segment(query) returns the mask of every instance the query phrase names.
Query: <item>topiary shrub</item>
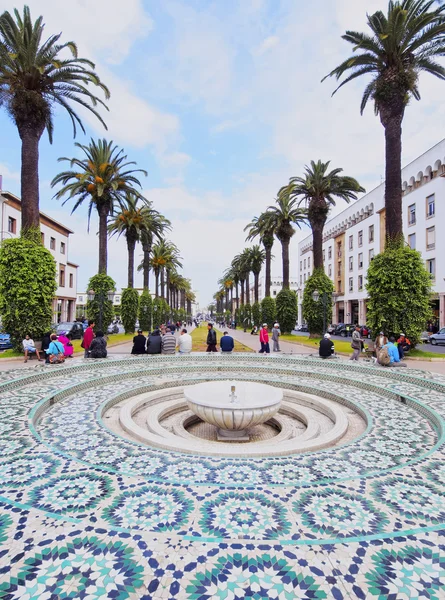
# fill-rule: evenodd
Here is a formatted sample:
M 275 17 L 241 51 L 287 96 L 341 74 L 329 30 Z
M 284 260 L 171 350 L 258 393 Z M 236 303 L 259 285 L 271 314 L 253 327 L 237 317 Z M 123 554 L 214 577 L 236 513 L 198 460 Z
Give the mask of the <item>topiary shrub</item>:
M 261 324 L 261 308 L 260 304 L 256 302 L 252 306 L 252 324 L 255 325 L 260 326 Z
M 420 253 L 405 246 L 388 246 L 383 253 L 378 254 L 371 262 L 368 269 L 366 288 L 368 293 L 367 312 L 367 322 L 374 334 L 382 330 L 388 335 L 393 334 L 397 336 L 403 331 L 414 345 L 419 341 L 421 332 L 425 329 L 427 321 L 433 316 L 430 304 L 431 298 L 431 278 L 425 267 Z
M 140 328 L 144 331 L 151 331 L 152 313 L 152 298 L 150 293 L 148 290 L 144 290 L 139 300 L 139 324 Z
M 276 299 L 276 318 L 280 326 L 280 330 L 284 333 L 290 333 L 295 327 L 298 316 L 297 294 L 293 291 L 285 288 L 278 293 Z
M 139 302 L 139 293 L 133 288 L 125 288 L 122 293 L 121 308 L 122 306 L 121 314 L 122 322 L 126 333 L 134 333 L 136 322 L 138 316 Z
M 269 329 L 271 329 L 276 321 L 276 303 L 274 298 L 270 297 L 265 297 L 261 303 L 261 322 L 268 324 Z
M 41 338 L 45 332 L 50 330 L 53 318 L 52 303 L 57 286 L 56 281 L 56 264 L 50 252 L 40 244 L 28 239 L 20 238 L 7 240 L 2 243 L 0 250 L 0 313 L 4 330 L 10 334 L 12 343 L 15 349 L 22 351 L 22 341 L 27 333 L 35 340 Z
M 242 323 L 240 323 L 244 328 L 248 328 L 251 326 L 252 322 L 252 308 L 250 304 L 246 304 L 244 305 L 243 306 L 243 319 Z
M 322 268 L 314 269 L 312 274 L 308 279 L 305 286 L 303 297 L 302 311 L 304 320 L 307 324 L 310 333 L 310 337 L 321 337 L 325 332 L 323 331 L 324 317 L 324 303 L 323 296 L 326 292 L 325 302 L 326 308 L 326 327 L 332 322 L 332 294 L 334 290 L 333 284 Z M 312 295 L 316 289 L 319 294 L 319 299 L 315 301 Z
M 108 300 L 108 292 L 115 289 L 115 282 L 111 277 L 103 273 L 100 273 L 93 276 L 89 281 L 87 291 L 92 290 L 96 293 L 93 301 L 88 300 L 86 309 L 88 320 L 93 319 L 96 325 L 95 331 L 104 330 L 104 334 L 113 319 L 115 314 L 112 300 Z

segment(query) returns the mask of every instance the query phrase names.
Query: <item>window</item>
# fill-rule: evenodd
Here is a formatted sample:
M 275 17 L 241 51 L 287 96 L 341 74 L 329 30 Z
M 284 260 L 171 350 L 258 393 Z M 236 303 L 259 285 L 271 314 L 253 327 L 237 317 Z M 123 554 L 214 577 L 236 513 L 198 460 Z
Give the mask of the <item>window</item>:
M 300 273 L 300 286 L 302 283 L 302 276 Z
M 45 236 L 43 232 L 41 232 L 41 240 L 43 246 L 45 241 Z
M 427 250 L 431 250 L 435 248 L 435 228 L 434 226 L 426 229 L 426 246 Z
M 374 240 L 374 225 L 370 225 L 372 226 L 369 226 L 369 242 L 373 242 Z
M 273 295 L 276 296 L 277 294 L 277 290 L 273 290 Z
M 349 271 L 352 271 L 353 269 L 353 258 L 351 255 L 349 258 Z
M 414 250 L 415 248 L 416 250 L 416 234 L 414 233 L 408 236 L 408 243 L 410 248 Z
M 428 271 L 432 279 L 435 279 L 435 259 L 430 259 L 426 261 L 427 272 Z
M 51 250 L 55 250 L 56 248 L 56 242 L 55 238 L 51 237 L 50 240 L 50 248 Z
M 340 277 L 341 277 L 342 273 L 342 263 L 341 260 L 338 264 L 337 276 Z
M 115 301 L 118 305 L 120 302 L 120 296 L 115 296 Z
M 332 247 L 329 247 L 328 250 L 328 259 L 331 259 L 332 257 Z
M 307 260 L 308 262 L 308 269 L 310 269 L 310 259 L 311 261 L 310 256 Z
M 302 261 L 300 261 L 300 272 L 302 269 Z
M 358 232 L 358 245 L 360 248 L 363 244 L 363 230 L 362 230 Z
M 363 277 L 364 276 L 360 275 L 358 277 L 358 287 L 359 291 L 363 289 Z
M 59 265 L 59 286 L 61 287 L 65 287 L 65 265 Z
M 329 265 L 328 268 L 328 276 L 331 277 L 332 277 L 332 265 Z
M 361 269 L 363 268 L 363 253 L 359 253 L 358 258 L 358 268 Z
M 433 194 L 426 198 L 426 214 L 427 218 L 433 217 L 435 214 L 435 195 Z
M 16 219 L 12 218 L 13 217 L 8 217 L 8 232 L 11 233 L 15 234 L 16 232 Z
M 349 279 L 349 291 L 352 292 L 353 290 L 353 279 L 351 276 Z
M 324 248 L 323 250 L 323 262 L 325 262 L 326 258 L 326 254 Z
M 307 262 L 306 258 L 304 261 L 304 268 L 306 271 Z
M 65 254 L 65 250 L 66 246 L 64 242 L 61 242 L 60 246 L 60 250 L 61 254 Z
M 83 303 L 83 296 L 78 296 L 78 301 L 79 303 Z
M 369 262 L 371 262 L 373 260 L 374 256 L 374 249 L 370 249 L 369 252 Z
M 413 204 L 408 207 L 408 224 L 410 225 L 414 225 L 416 222 L 416 206 L 417 205 Z
M 304 282 L 306 282 L 306 274 L 304 274 Z
M 349 249 L 352 250 L 353 248 L 353 236 L 351 236 L 353 235 L 349 236 Z
M 73 289 L 74 279 L 72 272 L 69 276 L 69 287 Z

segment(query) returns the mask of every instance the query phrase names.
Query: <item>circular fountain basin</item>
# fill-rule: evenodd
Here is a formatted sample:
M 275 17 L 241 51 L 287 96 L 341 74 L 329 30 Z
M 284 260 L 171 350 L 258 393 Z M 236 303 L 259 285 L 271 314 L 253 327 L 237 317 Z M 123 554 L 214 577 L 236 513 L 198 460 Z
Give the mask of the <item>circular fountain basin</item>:
M 247 429 L 266 422 L 278 412 L 283 396 L 283 390 L 264 384 L 242 381 L 229 381 L 207 382 L 185 387 L 184 393 L 189 409 L 202 420 L 213 425 L 218 428 L 218 439 L 248 440 Z M 231 392 L 234 386 L 235 391 Z

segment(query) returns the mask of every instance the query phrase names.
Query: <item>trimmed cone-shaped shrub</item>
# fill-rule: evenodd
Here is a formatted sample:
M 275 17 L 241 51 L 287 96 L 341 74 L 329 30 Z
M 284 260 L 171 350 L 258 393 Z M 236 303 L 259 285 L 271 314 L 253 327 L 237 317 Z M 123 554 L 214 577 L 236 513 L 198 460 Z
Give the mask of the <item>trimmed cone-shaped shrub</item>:
M 255 325 L 260 326 L 261 324 L 261 307 L 259 303 L 254 303 L 252 306 L 252 324 Z
M 382 329 L 387 335 L 394 334 L 398 337 L 401 332 L 405 333 L 413 344 L 419 341 L 421 332 L 425 329 L 427 321 L 432 317 L 431 303 L 431 278 L 425 267 L 420 253 L 406 246 L 398 247 L 388 246 L 383 253 L 377 255 L 371 262 L 368 269 L 366 287 L 369 299 L 367 303 L 367 323 L 373 332 L 377 333 Z
M 139 324 L 140 328 L 144 331 L 151 331 L 152 311 L 152 298 L 150 293 L 148 290 L 144 290 L 139 300 Z
M 276 321 L 276 303 L 274 298 L 270 297 L 265 297 L 261 303 L 261 323 L 267 323 L 270 330 Z
M 285 288 L 278 293 L 276 299 L 276 318 L 280 326 L 280 330 L 284 333 L 291 333 L 295 327 L 298 316 L 298 307 L 297 296 L 294 291 Z
M 244 328 L 248 328 L 251 326 L 252 322 L 252 308 L 250 304 L 245 304 L 243 307 L 243 320 L 241 324 Z
M 332 294 L 334 290 L 332 280 L 325 274 L 323 269 L 314 269 L 312 274 L 308 279 L 304 288 L 302 311 L 304 320 L 307 324 L 311 337 L 319 337 L 324 333 L 323 329 L 324 319 L 324 301 L 326 308 L 326 327 L 332 322 Z M 315 301 L 312 295 L 316 289 L 319 294 L 319 299 Z M 326 292 L 325 300 L 322 298 Z
M 52 301 L 57 287 L 56 282 L 56 264 L 50 252 L 39 243 L 35 243 L 32 239 L 19 238 L 6 240 L 2 244 L 0 250 L 0 312 L 3 328 L 10 336 L 15 349 L 22 351 L 22 341 L 27 333 L 35 340 L 40 339 L 50 329 L 53 318 L 52 309 Z
M 114 317 L 115 313 L 112 301 L 108 300 L 108 292 L 115 289 L 115 282 L 111 277 L 103 273 L 99 273 L 91 278 L 89 281 L 87 291 L 93 290 L 95 294 L 94 300 L 87 302 L 87 317 L 95 322 L 96 326 L 95 328 L 96 332 L 102 329 L 106 333 L 107 329 Z M 100 322 L 102 314 L 102 323 Z
M 121 304 L 122 308 L 121 313 L 122 322 L 126 333 L 134 333 L 139 307 L 139 293 L 133 288 L 127 288 L 123 290 Z

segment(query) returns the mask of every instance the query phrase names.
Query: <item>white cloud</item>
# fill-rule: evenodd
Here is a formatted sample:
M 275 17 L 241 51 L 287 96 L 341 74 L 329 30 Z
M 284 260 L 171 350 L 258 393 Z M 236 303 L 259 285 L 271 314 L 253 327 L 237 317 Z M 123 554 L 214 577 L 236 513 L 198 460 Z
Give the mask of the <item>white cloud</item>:
M 9 165 L 4 163 L 0 163 L 0 176 L 2 176 L 3 180 L 3 186 L 7 185 L 7 181 L 11 180 L 16 181 L 20 181 L 20 172 L 13 170 Z M 0 184 L 0 188 L 1 190 L 1 186 Z
M 211 128 L 210 132 L 215 134 L 222 133 L 229 130 L 238 129 L 249 123 L 250 120 L 247 118 L 242 118 L 238 119 L 230 119 L 222 121 Z
M 280 40 L 281 39 L 277 36 L 268 36 L 253 52 L 254 55 L 260 56 L 267 52 L 270 49 L 274 47 L 279 44 Z

